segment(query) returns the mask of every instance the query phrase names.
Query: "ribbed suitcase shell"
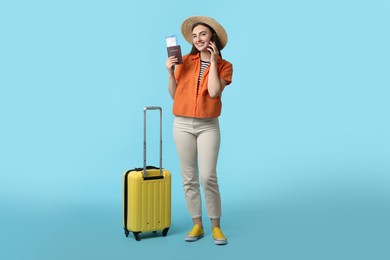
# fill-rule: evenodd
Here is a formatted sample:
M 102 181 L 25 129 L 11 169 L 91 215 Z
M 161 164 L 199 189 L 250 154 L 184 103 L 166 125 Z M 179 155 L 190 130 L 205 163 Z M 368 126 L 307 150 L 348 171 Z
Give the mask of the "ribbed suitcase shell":
M 136 233 L 161 230 L 168 230 L 171 224 L 171 174 L 168 170 L 162 169 L 162 177 L 161 179 L 159 169 L 147 169 L 147 177 L 144 178 L 142 169 L 126 171 L 123 176 L 123 188 L 124 192 L 123 203 L 124 214 L 123 223 L 125 230 L 134 232 L 137 240 L 139 240 Z

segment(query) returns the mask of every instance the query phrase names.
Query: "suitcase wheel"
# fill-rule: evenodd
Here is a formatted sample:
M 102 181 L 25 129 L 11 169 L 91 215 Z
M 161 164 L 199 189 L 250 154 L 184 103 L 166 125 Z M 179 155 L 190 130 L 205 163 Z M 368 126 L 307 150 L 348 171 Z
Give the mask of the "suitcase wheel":
M 125 236 L 128 237 L 129 236 L 129 232 L 126 228 L 125 230 Z
M 170 227 L 166 228 L 162 231 L 162 236 L 165 237 L 167 235 L 169 228 Z
M 139 234 L 141 232 L 133 232 L 134 236 L 136 240 L 136 241 L 140 241 L 141 240 Z

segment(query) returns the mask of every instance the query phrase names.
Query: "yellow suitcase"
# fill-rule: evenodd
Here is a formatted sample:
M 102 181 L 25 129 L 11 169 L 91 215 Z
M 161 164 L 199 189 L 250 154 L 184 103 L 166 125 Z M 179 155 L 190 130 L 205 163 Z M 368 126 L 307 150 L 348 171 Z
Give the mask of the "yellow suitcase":
M 140 233 L 162 230 L 162 236 L 166 236 L 171 224 L 171 173 L 167 170 L 162 168 L 162 107 L 144 107 L 144 164 L 143 168 L 138 168 L 126 171 L 123 175 L 123 224 L 126 238 L 132 231 L 136 240 L 140 241 Z M 160 167 L 146 166 L 146 110 L 160 110 Z

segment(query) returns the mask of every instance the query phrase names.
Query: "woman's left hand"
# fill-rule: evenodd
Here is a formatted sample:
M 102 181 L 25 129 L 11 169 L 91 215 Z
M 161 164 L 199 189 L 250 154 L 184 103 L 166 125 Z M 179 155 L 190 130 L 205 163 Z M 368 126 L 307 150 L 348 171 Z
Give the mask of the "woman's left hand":
M 216 42 L 210 41 L 209 46 L 207 49 L 211 54 L 210 61 L 211 63 L 216 62 L 217 62 L 219 54 L 218 48 L 217 47 L 215 43 Z

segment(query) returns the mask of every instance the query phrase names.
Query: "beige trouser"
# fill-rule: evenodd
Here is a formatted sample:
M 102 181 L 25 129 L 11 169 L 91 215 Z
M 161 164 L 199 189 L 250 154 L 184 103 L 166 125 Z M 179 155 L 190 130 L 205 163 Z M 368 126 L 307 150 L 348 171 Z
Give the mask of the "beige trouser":
M 174 121 L 173 134 L 180 162 L 183 182 L 183 187 L 188 209 L 192 218 L 200 218 L 202 215 L 202 207 L 200 189 L 200 182 L 202 186 L 206 203 L 206 207 L 209 218 L 215 219 L 221 217 L 221 202 L 219 189 L 216 170 L 218 156 L 220 144 L 220 131 L 218 118 L 202 119 L 196 118 L 180 117 L 176 116 Z

